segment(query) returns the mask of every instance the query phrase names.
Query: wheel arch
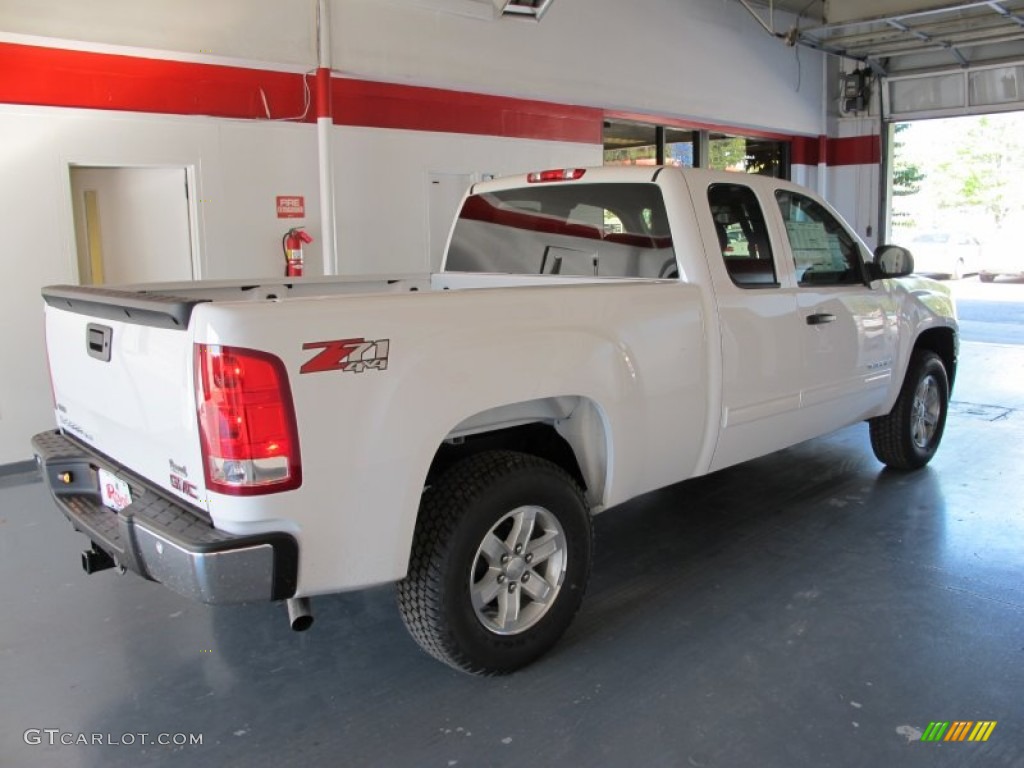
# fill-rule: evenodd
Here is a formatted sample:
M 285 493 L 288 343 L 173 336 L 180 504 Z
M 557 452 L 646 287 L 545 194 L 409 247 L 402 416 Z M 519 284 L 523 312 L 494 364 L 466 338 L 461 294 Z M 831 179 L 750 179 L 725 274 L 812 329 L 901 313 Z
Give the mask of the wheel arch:
M 511 450 L 536 456 L 559 465 L 583 487 L 588 507 L 601 507 L 606 496 L 610 471 L 611 433 L 606 414 L 594 400 L 584 396 L 561 396 L 541 398 L 493 407 L 464 419 L 449 431 L 435 452 L 426 479 L 427 485 L 456 462 L 476 453 L 493 450 Z
M 914 349 L 927 350 L 932 352 L 939 356 L 946 369 L 949 385 L 951 391 L 955 379 L 958 359 L 956 332 L 952 328 L 946 327 L 928 329 L 921 333 L 915 341 Z

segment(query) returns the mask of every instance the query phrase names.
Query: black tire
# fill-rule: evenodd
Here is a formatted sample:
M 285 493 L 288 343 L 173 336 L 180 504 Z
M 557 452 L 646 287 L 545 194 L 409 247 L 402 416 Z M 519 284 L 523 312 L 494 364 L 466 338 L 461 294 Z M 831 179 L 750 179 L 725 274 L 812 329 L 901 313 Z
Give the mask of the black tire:
M 992 283 L 995 279 L 995 275 L 990 273 L 986 273 L 982 272 L 979 276 L 980 281 L 984 283 Z
M 570 624 L 581 603 L 590 572 L 593 546 L 591 519 L 579 485 L 559 466 L 534 456 L 508 451 L 493 451 L 473 455 L 455 465 L 425 491 L 419 513 L 407 577 L 398 584 L 397 595 L 402 618 L 411 635 L 428 654 L 457 669 L 481 675 L 508 674 L 532 662 L 554 645 Z M 545 592 L 551 599 L 533 599 Z M 495 596 L 484 603 L 495 588 Z
M 894 469 L 911 470 L 923 467 L 932 459 L 941 441 L 948 409 L 949 393 L 948 375 L 941 358 L 930 350 L 914 350 L 900 394 L 891 412 L 887 415 L 869 420 L 871 442 L 874 453 L 881 462 Z

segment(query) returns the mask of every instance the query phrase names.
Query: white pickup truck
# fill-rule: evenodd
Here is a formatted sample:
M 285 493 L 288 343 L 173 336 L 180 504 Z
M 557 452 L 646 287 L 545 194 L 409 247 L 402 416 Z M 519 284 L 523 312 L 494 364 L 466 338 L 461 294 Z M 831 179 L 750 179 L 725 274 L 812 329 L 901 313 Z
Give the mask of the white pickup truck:
M 887 245 L 872 255 L 827 204 L 795 184 L 763 177 L 670 168 L 597 168 L 547 171 L 477 184 L 467 193 L 453 227 L 443 273 L 425 276 L 271 280 L 102 288 L 59 286 L 44 289 L 46 332 L 58 430 L 34 437 L 34 449 L 58 506 L 93 545 L 82 556 L 86 572 L 117 566 L 207 603 L 286 600 L 294 628 L 310 625 L 310 597 L 395 582 L 404 622 L 425 651 L 458 669 L 487 674 L 510 672 L 537 658 L 559 638 L 580 606 L 592 562 L 591 516 L 643 493 L 750 459 L 866 419 L 875 453 L 888 466 L 912 470 L 929 462 L 941 439 L 959 350 L 954 304 L 942 284 L 909 275 L 914 265 L 907 250 Z

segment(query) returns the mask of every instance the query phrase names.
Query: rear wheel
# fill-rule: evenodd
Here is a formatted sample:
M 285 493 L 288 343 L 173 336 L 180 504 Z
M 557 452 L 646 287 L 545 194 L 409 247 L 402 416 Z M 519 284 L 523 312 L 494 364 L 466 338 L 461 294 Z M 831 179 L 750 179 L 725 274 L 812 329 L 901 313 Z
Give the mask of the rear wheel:
M 897 469 L 917 469 L 927 464 L 937 450 L 943 434 L 948 409 L 949 389 L 948 376 L 941 359 L 933 352 L 926 350 L 914 350 L 900 394 L 891 412 L 885 416 L 869 420 L 872 448 L 877 458 L 888 466 Z
M 455 465 L 424 493 L 407 577 L 398 586 L 398 603 L 407 629 L 426 652 L 456 668 L 476 674 L 505 674 L 527 665 L 548 650 L 567 629 L 580 605 L 590 571 L 592 544 L 591 519 L 578 484 L 556 464 L 528 455 L 504 450 L 474 455 Z

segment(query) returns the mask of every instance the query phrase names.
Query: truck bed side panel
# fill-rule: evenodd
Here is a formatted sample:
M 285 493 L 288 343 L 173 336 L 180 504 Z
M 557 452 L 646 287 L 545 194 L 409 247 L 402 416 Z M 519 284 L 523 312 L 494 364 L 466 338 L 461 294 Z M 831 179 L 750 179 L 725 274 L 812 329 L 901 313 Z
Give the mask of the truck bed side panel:
M 249 499 L 214 497 L 210 506 L 216 524 L 234 532 L 251 531 L 253 516 L 291 521 L 301 546 L 299 594 L 315 594 L 394 580 L 404 576 L 421 492 L 432 457 L 451 430 L 475 414 L 508 404 L 564 396 L 588 398 L 602 415 L 607 432 L 608 480 L 603 501 L 607 506 L 691 475 L 697 463 L 707 410 L 704 330 L 697 288 L 680 283 L 585 281 L 576 286 L 503 288 L 285 302 L 274 306 L 205 304 L 194 315 L 196 340 L 262 347 L 284 359 L 295 398 L 303 464 L 302 504 L 295 504 L 299 492 Z M 387 367 L 330 368 L 329 342 L 377 344 L 366 353 L 375 356 L 386 343 Z

